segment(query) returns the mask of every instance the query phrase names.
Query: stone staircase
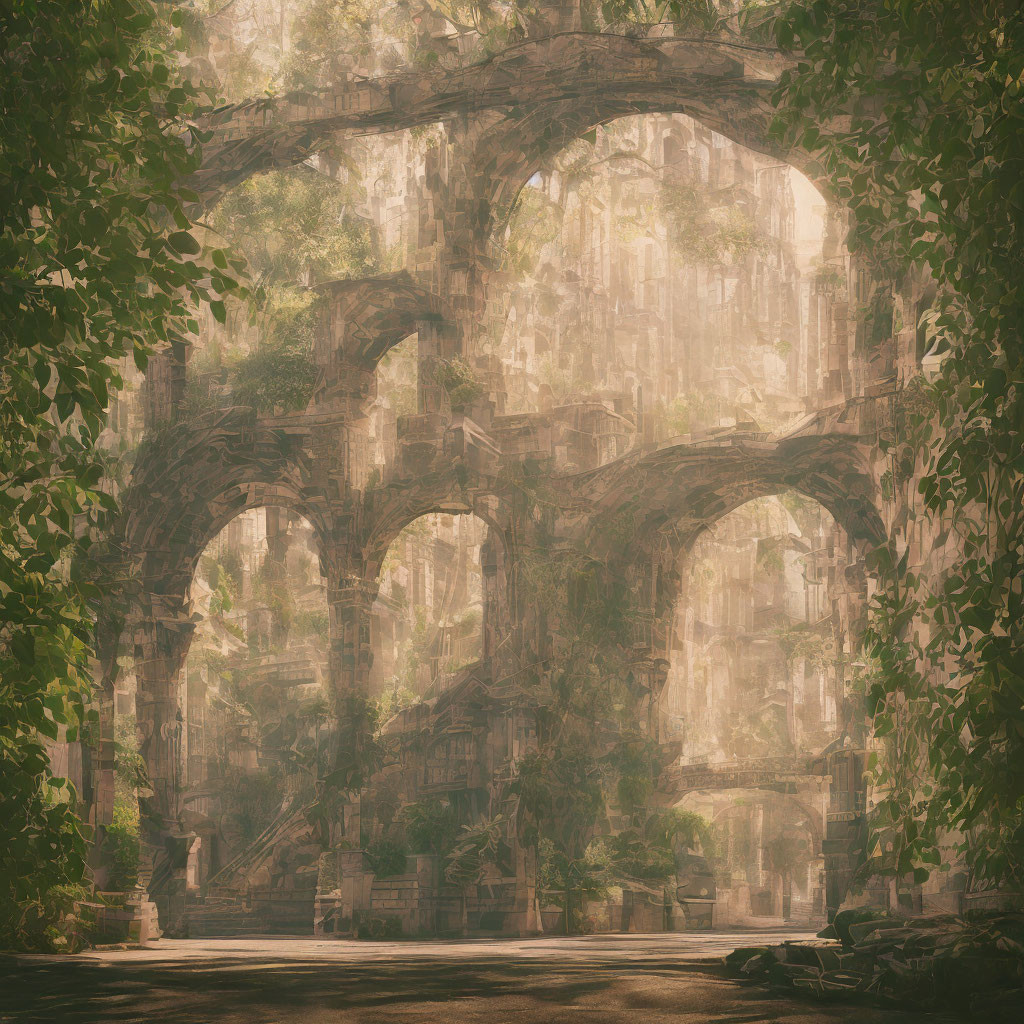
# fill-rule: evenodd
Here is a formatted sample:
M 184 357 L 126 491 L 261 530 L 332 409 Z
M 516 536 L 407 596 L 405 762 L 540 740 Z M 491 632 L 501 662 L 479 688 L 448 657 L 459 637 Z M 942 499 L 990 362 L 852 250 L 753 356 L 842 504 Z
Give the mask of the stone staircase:
M 189 935 L 196 938 L 223 937 L 264 934 L 313 935 L 315 888 L 291 890 L 285 889 L 276 890 L 252 889 L 244 893 L 222 889 L 189 897 L 186 913 Z
M 232 937 L 246 935 L 266 934 L 270 930 L 264 914 L 247 903 L 243 896 L 233 895 L 209 895 L 190 898 L 186 913 L 190 938 Z

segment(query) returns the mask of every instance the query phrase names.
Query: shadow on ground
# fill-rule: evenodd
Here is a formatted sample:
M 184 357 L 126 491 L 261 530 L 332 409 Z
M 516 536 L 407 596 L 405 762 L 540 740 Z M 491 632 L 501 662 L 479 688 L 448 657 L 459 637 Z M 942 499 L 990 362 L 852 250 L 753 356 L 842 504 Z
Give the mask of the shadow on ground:
M 499 1024 L 503 1021 L 588 1024 L 720 1022 L 724 1024 L 811 1024 L 815 1022 L 851 1021 L 860 1024 L 908 1024 L 942 1019 L 932 1015 L 881 1011 L 858 1006 L 818 1005 L 778 998 L 726 979 L 715 965 L 686 965 L 665 961 L 575 963 L 566 959 L 520 960 L 511 957 L 467 960 L 393 957 L 385 961 L 342 961 L 235 958 L 130 962 L 19 957 L 0 960 L 0 1024 L 37 1022 L 79 1024 L 142 1022 L 149 1024 L 299 1024 Z

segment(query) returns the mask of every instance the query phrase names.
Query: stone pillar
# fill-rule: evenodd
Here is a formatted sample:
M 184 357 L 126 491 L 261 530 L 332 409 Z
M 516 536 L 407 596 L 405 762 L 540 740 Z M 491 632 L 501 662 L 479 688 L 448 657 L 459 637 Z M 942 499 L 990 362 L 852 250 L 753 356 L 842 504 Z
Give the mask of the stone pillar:
M 354 576 L 343 576 L 329 584 L 328 593 L 330 633 L 329 668 L 331 694 L 337 700 L 354 693 L 366 695 L 373 655 L 370 628 L 372 608 L 379 589 L 379 582 Z
M 436 319 L 417 321 L 417 337 L 418 351 L 417 378 L 418 414 L 438 416 L 446 423 L 451 420 L 451 408 L 448 395 L 439 380 L 438 370 L 445 360 L 450 360 L 458 354 L 457 340 L 450 326 Z
M 315 457 L 314 478 L 316 483 L 334 497 L 341 497 L 352 489 L 363 489 L 371 471 L 368 407 L 376 393 L 376 377 L 373 369 L 338 358 L 330 362 L 323 370 L 323 376 L 314 395 L 313 446 Z
M 493 154 L 486 139 L 491 131 L 499 130 L 506 115 L 500 111 L 476 115 L 470 123 L 451 123 L 448 128 L 449 146 L 445 158 L 427 171 L 426 183 L 437 211 L 444 244 L 437 253 L 434 290 L 444 297 L 456 320 L 457 353 L 472 364 L 481 350 L 476 341 L 485 334 L 488 323 L 492 261 L 490 255 L 491 234 L 495 227 L 495 195 L 502 191 L 494 171 L 481 175 L 479 166 L 489 163 Z M 516 182 L 508 197 L 514 196 L 522 182 Z
M 325 851 L 321 858 L 315 925 L 318 934 L 354 934 L 362 904 L 352 896 L 356 890 L 361 892 L 364 879 L 353 874 L 362 862 L 360 830 L 360 794 L 376 767 L 373 751 L 374 715 L 368 692 L 373 658 L 371 635 L 372 607 L 380 584 L 355 576 L 336 576 L 328 585 L 329 632 L 328 691 L 334 718 L 334 737 L 328 776 L 320 785 L 320 842 Z
M 825 863 L 825 897 L 827 918 L 830 922 L 842 905 L 854 876 L 865 854 L 865 782 L 866 752 L 848 748 L 836 751 L 825 758 L 823 767 L 831 777 L 825 835 L 822 846 Z
M 106 840 L 106 829 L 112 822 L 115 793 L 115 705 L 113 689 L 102 687 L 95 703 L 99 718 L 91 742 L 83 744 L 83 791 L 81 795 L 83 820 L 93 829 L 93 841 L 90 848 L 89 861 L 95 887 L 101 891 L 107 888 L 112 862 Z
M 158 908 L 161 928 L 170 936 L 183 933 L 187 858 L 192 838 L 184 833 L 179 824 L 181 786 L 184 782 L 181 755 L 185 724 L 180 691 L 181 672 L 195 626 L 187 617 L 185 602 L 162 595 L 151 597 L 147 613 L 135 627 L 135 656 L 138 685 L 136 702 L 139 748 L 148 770 L 151 792 L 147 795 L 139 794 L 140 821 L 144 846 L 140 883 L 146 887 Z
M 345 282 L 336 282 L 338 287 L 324 286 L 313 352 L 320 371 L 310 407 L 314 417 L 315 482 L 333 496 L 341 496 L 351 488 L 362 489 L 370 472 L 369 407 L 376 394 L 376 361 L 368 354 L 377 340 L 360 327 L 358 320 L 361 307 L 354 307 Z
M 143 396 L 144 422 L 147 431 L 151 431 L 176 421 L 185 397 L 188 360 L 196 338 L 191 336 L 175 340 L 150 356 L 146 369 L 142 391 Z
M 88 858 L 95 887 L 99 890 L 106 889 L 112 862 L 106 842 L 106 829 L 112 821 L 115 792 L 115 687 L 119 668 L 118 663 L 124 625 L 115 596 L 113 601 L 101 603 L 97 616 L 95 634 L 96 656 L 89 666 L 95 683 L 93 707 L 99 717 L 93 725 L 82 730 L 79 739 L 82 757 L 82 782 L 79 794 L 79 812 L 82 820 L 94 830 Z
M 330 642 L 329 655 L 329 693 L 334 713 L 336 731 L 331 766 L 339 792 L 348 795 L 348 805 L 338 821 L 332 823 L 332 835 L 358 843 L 359 835 L 358 791 L 375 768 L 370 757 L 373 723 L 370 704 L 369 685 L 373 656 L 371 636 L 372 607 L 379 588 L 379 582 L 352 576 L 340 578 L 329 585 L 328 592 Z

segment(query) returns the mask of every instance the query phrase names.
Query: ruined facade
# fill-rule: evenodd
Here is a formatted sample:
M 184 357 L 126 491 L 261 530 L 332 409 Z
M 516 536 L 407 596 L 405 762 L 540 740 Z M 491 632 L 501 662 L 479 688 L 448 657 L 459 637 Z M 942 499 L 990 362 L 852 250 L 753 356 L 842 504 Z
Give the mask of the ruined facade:
M 889 419 L 893 377 L 917 372 L 916 321 L 874 340 L 863 316 L 877 285 L 842 250 L 842 211 L 827 203 L 799 224 L 789 165 L 801 167 L 824 189 L 808 153 L 780 153 L 767 130 L 776 66 L 757 55 L 670 37 L 634 38 L 563 31 L 486 59 L 456 52 L 427 71 L 365 76 L 344 67 L 328 92 L 241 104 L 218 113 L 196 184 L 210 205 L 255 173 L 296 166 L 337 181 L 325 140 L 357 133 L 382 135 L 369 157 L 385 185 L 366 190 L 365 211 L 399 268 L 343 280 L 296 280 L 311 294 L 313 387 L 302 408 L 257 408 L 207 388 L 203 408 L 188 409 L 189 365 L 220 328 L 206 318 L 192 348 L 160 353 L 112 421 L 125 435 L 146 426 L 125 497 L 118 551 L 137 586 L 103 662 L 105 734 L 112 740 L 115 712 L 134 715 L 148 786 L 139 796 L 146 851 L 141 881 L 169 933 L 280 929 L 328 934 L 531 933 L 558 927 L 559 913 L 538 881 L 538 854 L 517 820 L 517 767 L 543 747 L 543 721 L 562 666 L 575 659 L 578 605 L 614 601 L 616 621 L 603 642 L 639 735 L 662 751 L 649 806 L 691 806 L 718 824 L 732 871 L 717 878 L 718 919 L 821 917 L 841 904 L 862 849 L 866 734 L 848 689 L 857 627 L 871 590 L 867 553 L 892 535 L 876 438 Z M 381 846 L 403 808 L 430 799 L 449 809 L 460 826 L 497 819 L 501 833 L 486 868 L 461 884 L 444 875 L 438 851 L 413 851 L 384 871 Z M 587 907 L 592 927 L 655 929 L 707 922 L 708 887 L 681 864 L 672 900 L 650 886 Z M 111 821 L 114 744 L 104 743 L 92 767 L 94 823 Z M 745 735 L 732 712 L 753 701 L 770 736 Z M 252 778 L 264 773 L 279 780 L 265 804 Z M 601 821 L 608 835 L 626 826 L 618 811 Z

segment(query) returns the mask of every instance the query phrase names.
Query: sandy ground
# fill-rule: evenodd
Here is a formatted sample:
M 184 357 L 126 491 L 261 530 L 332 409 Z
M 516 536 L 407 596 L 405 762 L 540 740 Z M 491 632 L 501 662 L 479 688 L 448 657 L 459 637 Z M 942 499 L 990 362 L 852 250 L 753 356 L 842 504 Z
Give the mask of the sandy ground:
M 0 1024 L 35 1022 L 185 1024 L 486 1024 L 696 1024 L 701 1021 L 728 1024 L 814 1024 L 839 1021 L 860 1024 L 905 1024 L 952 1019 L 934 1015 L 878 1010 L 853 1005 L 812 1003 L 781 998 L 724 977 L 718 958 L 737 946 L 807 936 L 789 932 L 634 935 L 453 942 L 357 942 L 275 937 L 234 939 L 162 940 L 140 950 L 96 951 L 74 957 L 24 956 L 0 958 Z

